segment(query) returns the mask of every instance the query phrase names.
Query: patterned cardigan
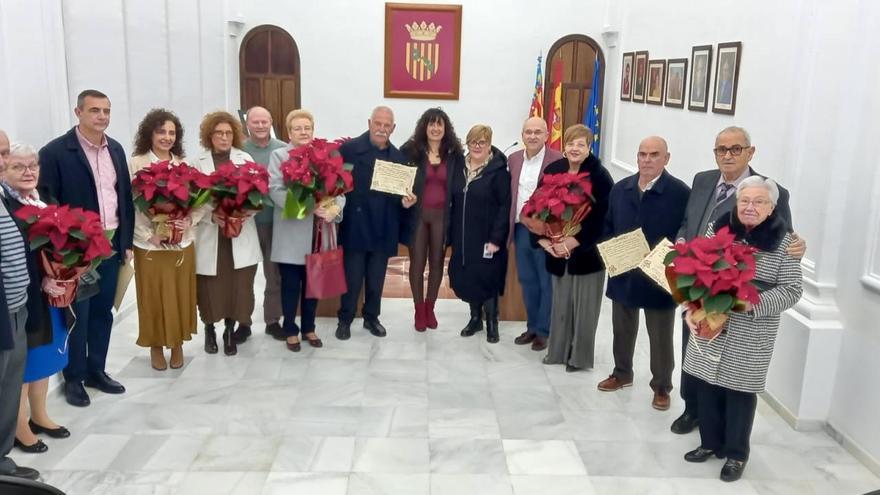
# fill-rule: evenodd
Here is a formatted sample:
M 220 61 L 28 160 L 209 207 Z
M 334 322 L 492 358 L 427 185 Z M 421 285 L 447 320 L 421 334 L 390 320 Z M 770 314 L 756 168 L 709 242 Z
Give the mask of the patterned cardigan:
M 781 313 L 790 308 L 800 299 L 803 290 L 800 260 L 787 255 L 786 250 L 793 239 L 790 233 L 786 233 L 784 239 L 774 251 L 758 251 L 756 270 L 756 280 L 771 287 L 760 292 L 760 301 L 749 313 L 733 312 L 725 324 L 725 331 L 712 341 L 690 334 L 683 366 L 684 371 L 711 384 L 741 392 L 758 393 L 765 390 L 766 378 L 780 322 Z M 714 226 L 710 225 L 706 236 L 714 236 Z

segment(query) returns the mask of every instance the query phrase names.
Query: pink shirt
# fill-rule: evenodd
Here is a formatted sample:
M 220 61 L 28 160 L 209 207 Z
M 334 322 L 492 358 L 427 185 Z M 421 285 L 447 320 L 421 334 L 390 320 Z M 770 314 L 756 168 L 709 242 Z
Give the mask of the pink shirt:
M 118 202 L 116 187 L 117 175 L 110 153 L 106 136 L 102 136 L 102 142 L 100 146 L 96 146 L 87 140 L 76 126 L 75 131 L 81 147 L 88 161 L 94 177 L 97 194 L 100 216 L 105 229 L 114 229 L 118 227 L 119 223 L 117 210 Z

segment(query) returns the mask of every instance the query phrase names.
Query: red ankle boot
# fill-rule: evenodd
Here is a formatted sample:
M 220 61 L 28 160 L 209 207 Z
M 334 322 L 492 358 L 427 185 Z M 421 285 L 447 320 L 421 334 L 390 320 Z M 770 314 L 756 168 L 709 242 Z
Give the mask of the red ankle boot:
M 415 303 L 415 311 L 414 324 L 416 331 L 420 332 L 424 332 L 426 329 L 426 303 L 422 302 L 420 303 Z
M 434 312 L 435 300 L 426 300 L 425 303 L 425 320 L 427 327 L 431 329 L 435 329 L 439 326 Z

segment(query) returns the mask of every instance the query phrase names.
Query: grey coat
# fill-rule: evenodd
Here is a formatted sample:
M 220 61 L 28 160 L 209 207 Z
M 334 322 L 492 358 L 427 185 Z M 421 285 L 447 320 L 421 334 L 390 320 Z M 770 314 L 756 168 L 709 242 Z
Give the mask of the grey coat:
M 271 261 L 278 263 L 305 265 L 305 255 L 312 253 L 314 215 L 310 212 L 303 220 L 289 219 L 284 219 L 282 215 L 286 202 L 288 189 L 284 184 L 280 167 L 282 162 L 286 161 L 293 146 L 288 144 L 285 148 L 277 149 L 272 152 L 268 166 L 270 178 L 269 184 L 270 196 L 275 205 L 274 211 L 273 232 L 271 251 Z M 345 196 L 338 196 L 335 203 L 340 207 L 340 213 L 333 223 L 339 223 L 342 219 L 342 209 L 345 204 Z M 327 234 L 327 228 L 323 232 Z

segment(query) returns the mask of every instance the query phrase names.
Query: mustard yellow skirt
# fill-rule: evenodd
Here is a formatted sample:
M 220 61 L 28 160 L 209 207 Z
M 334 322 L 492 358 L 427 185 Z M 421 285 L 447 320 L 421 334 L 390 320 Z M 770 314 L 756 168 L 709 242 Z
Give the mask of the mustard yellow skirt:
M 137 345 L 145 347 L 174 347 L 191 340 L 191 336 L 197 332 L 195 254 L 194 244 L 180 250 L 145 250 L 134 246 L 134 260 L 139 326 Z

